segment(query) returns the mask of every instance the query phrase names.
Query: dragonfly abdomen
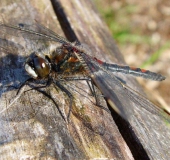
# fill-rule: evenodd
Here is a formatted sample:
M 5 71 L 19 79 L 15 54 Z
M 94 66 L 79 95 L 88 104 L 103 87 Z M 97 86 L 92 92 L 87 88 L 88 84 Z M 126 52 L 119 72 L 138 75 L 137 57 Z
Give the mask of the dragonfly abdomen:
M 142 77 L 148 79 L 154 80 L 156 81 L 160 81 L 165 80 L 165 77 L 160 74 L 153 72 L 151 72 L 151 71 L 138 68 L 126 66 L 122 66 L 115 64 L 104 63 L 101 65 L 103 65 L 105 69 L 110 71 L 113 72 L 120 72 L 126 74 L 130 74 L 137 77 Z

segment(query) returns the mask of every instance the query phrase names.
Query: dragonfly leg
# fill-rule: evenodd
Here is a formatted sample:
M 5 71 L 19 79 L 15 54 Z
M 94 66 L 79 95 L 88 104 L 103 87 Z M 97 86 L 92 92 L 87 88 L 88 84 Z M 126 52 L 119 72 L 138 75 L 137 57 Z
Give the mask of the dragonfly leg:
M 59 108 L 58 104 L 57 104 L 53 98 L 52 99 L 51 95 L 50 95 L 46 92 L 39 89 L 42 88 L 42 87 L 33 87 L 35 88 L 31 88 L 39 92 L 48 98 L 53 102 L 60 114 L 66 123 L 66 121 L 67 121 Z M 46 87 L 44 86 L 43 86 L 44 89 Z M 27 89 L 27 91 L 28 91 L 28 90 Z
M 22 83 L 18 89 L 17 93 L 15 94 L 18 95 L 21 89 L 26 85 L 28 85 L 26 84 L 35 80 L 33 78 L 29 78 L 23 83 Z
M 28 85 L 33 88 L 29 89 L 25 91 L 24 92 L 24 93 L 32 90 L 36 90 L 48 87 L 48 85 L 49 87 L 52 82 L 51 78 L 48 78 L 48 79 L 45 85 L 40 86 L 36 87 L 32 87 L 33 86 Z
M 52 95 L 50 95 L 46 92 L 39 89 L 45 88 L 51 84 L 52 83 L 52 79 L 50 78 L 49 77 L 45 85 L 31 88 L 31 89 L 25 91 L 23 92 L 27 92 L 31 90 L 35 90 L 39 92 L 51 100 L 54 104 L 58 110 L 60 114 L 64 120 L 65 121 L 66 121 L 65 117 L 63 115 L 54 99 L 50 96 Z M 19 93 L 22 88 L 26 85 L 28 85 L 26 84 L 35 80 L 32 78 L 30 78 L 26 80 L 19 88 L 17 92 L 17 95 Z
M 82 77 L 84 76 L 80 77 L 68 77 L 64 79 L 70 81 L 76 81 L 74 80 L 80 81 L 85 80 L 87 83 L 88 87 L 89 87 L 92 94 L 92 96 L 96 97 L 95 98 L 95 102 L 96 101 L 94 104 L 102 109 L 103 109 L 109 113 L 110 113 L 110 110 L 106 108 L 101 105 L 100 104 L 99 99 L 98 101 L 98 96 L 95 89 L 94 85 L 91 79 L 92 78 L 86 77 Z
M 70 114 L 72 110 L 73 96 L 64 86 L 59 83 L 59 81 L 54 81 L 54 84 L 60 89 L 64 92 L 66 93 L 69 98 L 70 102 L 69 103 L 69 111 L 67 116 L 67 120 L 69 123 Z
M 96 92 L 95 87 L 92 81 L 93 80 L 90 80 L 91 84 L 90 85 L 89 80 L 86 80 L 87 83 L 93 96 L 94 96 L 96 102 L 96 106 L 101 107 L 99 108 L 103 109 L 109 113 L 110 113 L 110 110 L 104 107 L 100 104 L 98 96 Z

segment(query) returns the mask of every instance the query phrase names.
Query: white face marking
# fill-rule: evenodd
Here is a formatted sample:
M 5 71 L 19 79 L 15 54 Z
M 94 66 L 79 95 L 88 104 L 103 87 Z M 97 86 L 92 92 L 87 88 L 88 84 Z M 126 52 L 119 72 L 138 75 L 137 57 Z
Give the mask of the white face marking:
M 25 69 L 33 78 L 37 78 L 38 76 L 32 68 L 27 64 L 25 64 Z
M 42 63 L 42 67 L 45 68 L 46 64 L 45 66 L 45 63 Z

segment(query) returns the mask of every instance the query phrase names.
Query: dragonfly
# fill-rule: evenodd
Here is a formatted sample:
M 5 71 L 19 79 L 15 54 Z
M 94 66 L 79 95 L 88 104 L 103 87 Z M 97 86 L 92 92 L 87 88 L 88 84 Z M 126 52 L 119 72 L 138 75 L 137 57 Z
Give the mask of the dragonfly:
M 24 65 L 26 72 L 32 77 L 28 79 L 20 86 L 19 91 L 25 84 L 35 80 L 48 78 L 48 84 L 52 82 L 64 92 L 67 94 L 70 100 L 69 112 L 68 117 L 69 117 L 71 110 L 72 105 L 73 97 L 70 91 L 63 86 L 60 82 L 63 79 L 67 81 L 70 80 L 85 80 L 95 86 L 100 90 L 108 104 L 123 118 L 128 121 L 133 113 L 133 111 L 130 107 L 134 104 L 139 107 L 143 107 L 144 109 L 169 121 L 169 115 L 165 113 L 163 109 L 157 106 L 150 101 L 145 97 L 136 91 L 129 87 L 113 74 L 118 72 L 156 81 L 162 81 L 166 78 L 160 74 L 152 72 L 148 70 L 115 64 L 105 62 L 93 57 L 89 50 L 88 50 L 79 43 L 73 43 L 49 29 L 42 25 L 38 23 L 31 25 L 21 23 L 17 25 L 14 25 L 2 23 L 1 22 L 0 27 L 4 34 L 9 34 L 15 36 L 20 36 L 31 43 L 36 40 L 47 42 L 55 42 L 49 46 L 47 50 L 43 51 L 39 48 L 32 52 L 30 56 L 26 60 Z M 80 74 L 85 76 L 73 77 L 63 76 L 70 72 L 74 74 Z M 58 76 L 54 78 L 51 77 L 54 72 Z M 9 49 L 2 44 L 0 47 L 7 49 Z M 95 87 L 91 87 L 92 92 L 95 93 L 94 88 Z

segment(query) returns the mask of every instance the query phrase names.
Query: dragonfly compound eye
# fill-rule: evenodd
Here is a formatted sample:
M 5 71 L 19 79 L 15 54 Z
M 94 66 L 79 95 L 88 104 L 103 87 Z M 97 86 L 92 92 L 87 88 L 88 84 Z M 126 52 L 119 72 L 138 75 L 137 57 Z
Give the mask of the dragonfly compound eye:
M 28 73 L 31 76 L 35 79 L 40 78 L 44 78 L 48 76 L 50 72 L 51 69 L 50 64 L 48 61 L 42 58 L 37 56 L 38 57 L 35 57 L 31 59 L 30 58 L 28 59 L 27 60 L 25 64 L 25 69 Z

